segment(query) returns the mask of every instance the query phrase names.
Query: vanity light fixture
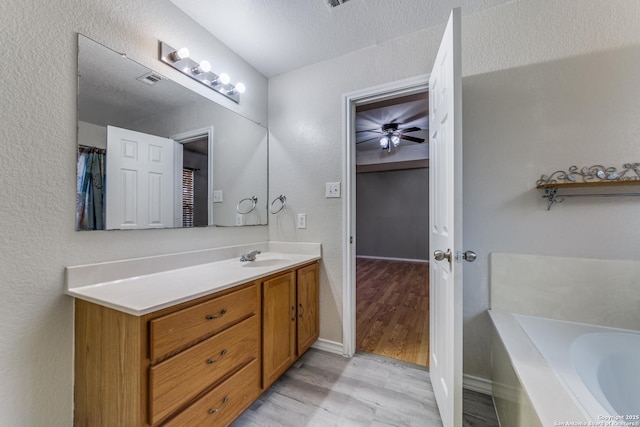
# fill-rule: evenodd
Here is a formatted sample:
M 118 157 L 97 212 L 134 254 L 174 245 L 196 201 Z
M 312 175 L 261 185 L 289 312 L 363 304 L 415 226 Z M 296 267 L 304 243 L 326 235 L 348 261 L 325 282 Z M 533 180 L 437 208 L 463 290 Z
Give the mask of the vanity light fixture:
M 168 58 L 173 62 L 175 62 L 188 58 L 190 54 L 189 50 L 185 47 L 184 47 L 180 49 L 172 52 L 168 54 Z
M 211 69 L 211 66 L 209 62 L 205 60 L 203 60 L 195 67 L 190 70 L 194 74 L 208 73 Z
M 211 71 L 211 66 L 209 62 L 205 60 L 198 62 L 189 57 L 190 54 L 188 48 L 182 48 L 177 50 L 166 43 L 159 41 L 159 60 L 216 92 L 227 97 L 237 103 L 240 103 L 240 94 L 244 93 L 246 89 L 245 85 L 239 82 L 233 85 L 230 77 L 227 73 L 222 73 L 218 75 Z
M 229 84 L 231 80 L 230 76 L 226 73 L 222 73 L 215 79 L 214 83 L 218 84 L 227 85 Z
M 231 88 L 230 92 L 227 93 L 231 95 L 238 93 L 236 94 L 241 94 L 245 92 L 246 90 L 246 88 L 244 84 L 240 82 L 236 84 L 235 87 Z

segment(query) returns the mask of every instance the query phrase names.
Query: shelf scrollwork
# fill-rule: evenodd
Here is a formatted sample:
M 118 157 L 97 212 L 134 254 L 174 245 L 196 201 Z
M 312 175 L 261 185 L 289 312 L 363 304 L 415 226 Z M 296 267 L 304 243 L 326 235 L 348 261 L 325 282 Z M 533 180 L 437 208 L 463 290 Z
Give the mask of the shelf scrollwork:
M 614 167 L 607 167 L 600 165 L 596 165 L 588 167 L 586 166 L 580 169 L 576 166 L 572 166 L 566 171 L 558 170 L 549 175 L 542 175 L 536 184 L 538 186 L 561 183 L 592 182 L 630 181 L 640 181 L 640 163 L 624 163 L 621 170 Z
M 560 188 L 566 189 L 569 187 L 587 187 L 617 186 L 630 184 L 633 185 L 640 184 L 640 162 L 634 163 L 625 163 L 620 170 L 614 167 L 606 167 L 602 165 L 587 166 L 580 168 L 576 166 L 571 166 L 567 171 L 561 170 L 556 171 L 549 175 L 542 175 L 536 182 L 537 188 L 544 189 L 544 194 L 542 197 L 547 199 L 548 205 L 546 210 L 550 210 L 551 206 L 556 203 L 561 203 L 568 197 L 608 197 L 631 196 L 640 196 L 640 192 L 624 193 L 616 192 L 580 194 L 557 194 Z

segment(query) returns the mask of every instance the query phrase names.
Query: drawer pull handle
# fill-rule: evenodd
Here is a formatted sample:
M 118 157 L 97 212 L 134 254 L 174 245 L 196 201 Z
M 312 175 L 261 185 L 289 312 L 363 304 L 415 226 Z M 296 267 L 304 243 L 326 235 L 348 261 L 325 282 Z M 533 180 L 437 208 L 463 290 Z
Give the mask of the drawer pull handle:
M 291 320 L 294 321 L 295 321 L 296 318 L 295 309 L 296 311 L 295 306 L 291 306 L 291 317 L 292 315 Z
M 224 408 L 230 400 L 228 396 L 226 396 L 225 398 L 224 396 L 223 402 L 221 406 L 217 408 L 213 408 L 209 409 L 208 413 L 210 414 L 214 414 L 218 412 Z
M 302 318 L 304 313 L 304 308 L 302 304 L 299 304 L 299 313 L 300 311 L 299 317 Z
M 207 315 L 206 318 L 207 320 L 211 320 L 219 318 L 223 316 L 227 313 L 227 311 L 226 309 L 222 309 L 219 314 L 215 315 Z
M 223 349 L 220 354 L 220 356 L 216 359 L 211 358 L 207 360 L 207 364 L 211 364 L 216 363 L 216 362 L 221 360 L 227 354 L 227 350 L 225 349 Z

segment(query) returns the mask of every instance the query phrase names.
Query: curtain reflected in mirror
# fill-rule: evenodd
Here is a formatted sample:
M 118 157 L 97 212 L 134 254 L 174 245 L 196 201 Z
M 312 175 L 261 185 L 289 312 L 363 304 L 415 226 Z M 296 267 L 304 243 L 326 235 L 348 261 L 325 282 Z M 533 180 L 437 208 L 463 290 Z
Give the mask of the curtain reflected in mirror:
M 93 147 L 79 146 L 78 150 L 77 173 L 77 193 L 76 226 L 76 230 L 104 230 L 104 194 L 105 170 L 105 158 L 106 150 Z

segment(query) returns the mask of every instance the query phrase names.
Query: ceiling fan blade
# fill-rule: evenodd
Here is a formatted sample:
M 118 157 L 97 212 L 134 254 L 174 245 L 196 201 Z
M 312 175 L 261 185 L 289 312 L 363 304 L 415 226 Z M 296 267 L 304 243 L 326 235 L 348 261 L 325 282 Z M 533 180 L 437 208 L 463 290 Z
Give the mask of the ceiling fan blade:
M 356 133 L 358 133 L 371 132 L 382 133 L 380 129 L 381 128 L 374 128 L 376 129 L 364 130 L 356 131 Z
M 411 127 L 404 129 L 400 129 L 400 132 L 404 133 L 408 133 L 412 132 L 421 131 L 422 129 L 418 127 Z
M 419 143 L 423 143 L 425 140 L 426 139 L 414 137 L 405 135 L 401 135 L 400 138 L 403 139 L 414 142 Z

